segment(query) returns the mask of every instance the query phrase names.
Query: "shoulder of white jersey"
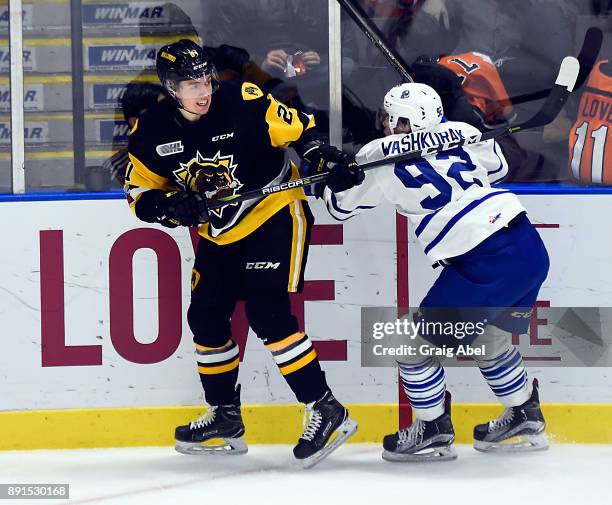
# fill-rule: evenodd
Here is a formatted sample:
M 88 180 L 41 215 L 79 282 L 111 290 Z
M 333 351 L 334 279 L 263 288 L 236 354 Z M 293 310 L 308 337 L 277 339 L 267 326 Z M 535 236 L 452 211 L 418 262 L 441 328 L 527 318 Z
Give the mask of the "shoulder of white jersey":
M 431 132 L 440 132 L 445 131 L 450 129 L 459 130 L 467 136 L 471 136 L 476 135 L 482 133 L 475 127 L 467 123 L 458 121 L 449 121 L 447 120 L 437 125 Z
M 392 135 L 375 139 L 364 145 L 360 149 L 355 156 L 357 163 L 362 164 L 367 162 L 376 160 L 381 159 L 384 157 L 381 147 L 382 143 L 394 138 L 397 137 L 398 139 L 404 136 L 402 133 L 398 135 Z

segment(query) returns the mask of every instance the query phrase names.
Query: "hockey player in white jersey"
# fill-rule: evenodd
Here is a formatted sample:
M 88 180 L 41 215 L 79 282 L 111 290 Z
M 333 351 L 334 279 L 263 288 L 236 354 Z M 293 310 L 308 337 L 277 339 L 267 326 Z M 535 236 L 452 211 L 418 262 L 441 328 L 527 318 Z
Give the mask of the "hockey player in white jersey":
M 549 267 L 549 259 L 544 245 L 517 197 L 509 191 L 491 186 L 508 172 L 506 161 L 494 139 L 483 142 L 402 163 L 385 165 L 364 173 L 357 168 L 333 169 L 323 193 L 329 212 L 337 220 L 345 220 L 362 211 L 376 206 L 385 199 L 395 204 L 399 212 L 408 217 L 426 254 L 434 266 L 442 266 L 442 271 L 422 302 L 417 317 L 424 322 L 440 321 L 450 317 L 455 321 L 487 321 L 485 332 L 474 342 L 441 335 L 419 335 L 412 345 L 417 350 L 422 342 L 435 347 L 473 343 L 486 353 L 475 360 L 483 376 L 505 409 L 499 418 L 474 428 L 474 448 L 485 451 L 546 449 L 545 425 L 538 398 L 537 381 L 529 382 L 522 358 L 511 342 L 512 333 L 526 333 L 530 312 Z M 385 437 L 383 458 L 392 461 L 410 461 L 456 458 L 453 446 L 454 432 L 450 416 L 450 395 L 446 390 L 444 370 L 438 358 L 417 353 L 398 362 L 400 377 L 416 419 L 410 427 Z M 446 121 L 441 101 L 435 90 L 425 84 L 409 83 L 394 87 L 384 96 L 387 136 L 365 145 L 356 156 L 357 163 L 370 162 L 477 134 L 477 130 L 468 124 Z

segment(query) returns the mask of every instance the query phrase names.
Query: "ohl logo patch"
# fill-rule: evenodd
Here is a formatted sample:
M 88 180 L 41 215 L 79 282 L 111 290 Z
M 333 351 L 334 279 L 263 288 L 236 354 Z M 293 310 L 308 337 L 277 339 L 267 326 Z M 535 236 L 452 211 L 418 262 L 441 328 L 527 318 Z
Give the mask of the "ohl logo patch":
M 203 194 L 209 199 L 215 199 L 233 195 L 244 185 L 233 175 L 238 165 L 233 163 L 233 155 L 222 156 L 218 151 L 213 158 L 205 158 L 197 151 L 195 157 L 185 164 L 180 162 L 180 168 L 173 172 L 178 182 L 184 187 L 196 192 Z M 227 206 L 225 206 L 210 212 L 220 218 L 224 210 Z M 228 204 L 229 205 L 238 205 L 238 203 Z

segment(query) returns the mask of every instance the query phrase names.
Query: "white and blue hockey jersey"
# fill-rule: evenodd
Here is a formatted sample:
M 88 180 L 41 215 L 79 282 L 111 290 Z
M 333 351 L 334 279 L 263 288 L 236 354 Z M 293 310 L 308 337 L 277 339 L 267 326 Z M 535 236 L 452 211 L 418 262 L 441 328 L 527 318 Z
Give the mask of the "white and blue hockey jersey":
M 503 189 L 490 186 L 502 180 L 508 172 L 507 162 L 494 139 L 407 162 L 387 165 L 367 171 L 363 183 L 346 191 L 335 194 L 325 187 L 324 196 L 330 215 L 339 220 L 345 220 L 367 209 L 375 207 L 385 199 L 395 204 L 399 213 L 408 217 L 425 252 L 432 262 L 458 256 L 469 251 L 506 225 L 515 217 L 525 210 L 516 195 Z M 361 164 L 478 134 L 475 128 L 467 123 L 445 121 L 432 130 L 392 135 L 368 143 L 357 153 L 356 160 Z

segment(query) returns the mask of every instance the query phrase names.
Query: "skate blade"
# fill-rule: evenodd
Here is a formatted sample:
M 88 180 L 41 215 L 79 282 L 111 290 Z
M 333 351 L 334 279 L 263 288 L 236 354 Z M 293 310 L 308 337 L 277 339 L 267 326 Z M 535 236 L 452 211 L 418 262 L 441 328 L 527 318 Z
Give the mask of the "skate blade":
M 176 451 L 182 454 L 193 455 L 237 455 L 246 454 L 248 451 L 248 447 L 242 437 L 236 438 L 214 439 L 203 443 L 176 441 L 175 448 Z M 213 444 L 214 440 L 223 441 L 223 444 Z
M 302 468 L 307 469 L 312 467 L 328 456 L 336 449 L 350 438 L 358 429 L 358 424 L 348 416 L 347 418 L 333 433 L 325 446 L 317 453 L 300 461 Z
M 525 452 L 540 451 L 548 449 L 549 445 L 547 436 L 543 433 L 531 435 L 520 435 L 512 437 L 503 441 L 498 442 L 474 441 L 474 448 L 480 452 L 499 453 Z
M 430 447 L 414 453 L 398 453 L 384 450 L 382 454 L 383 459 L 390 462 L 403 462 L 422 463 L 444 461 L 448 461 L 457 459 L 457 454 L 455 450 L 452 446 L 445 446 L 441 447 Z

